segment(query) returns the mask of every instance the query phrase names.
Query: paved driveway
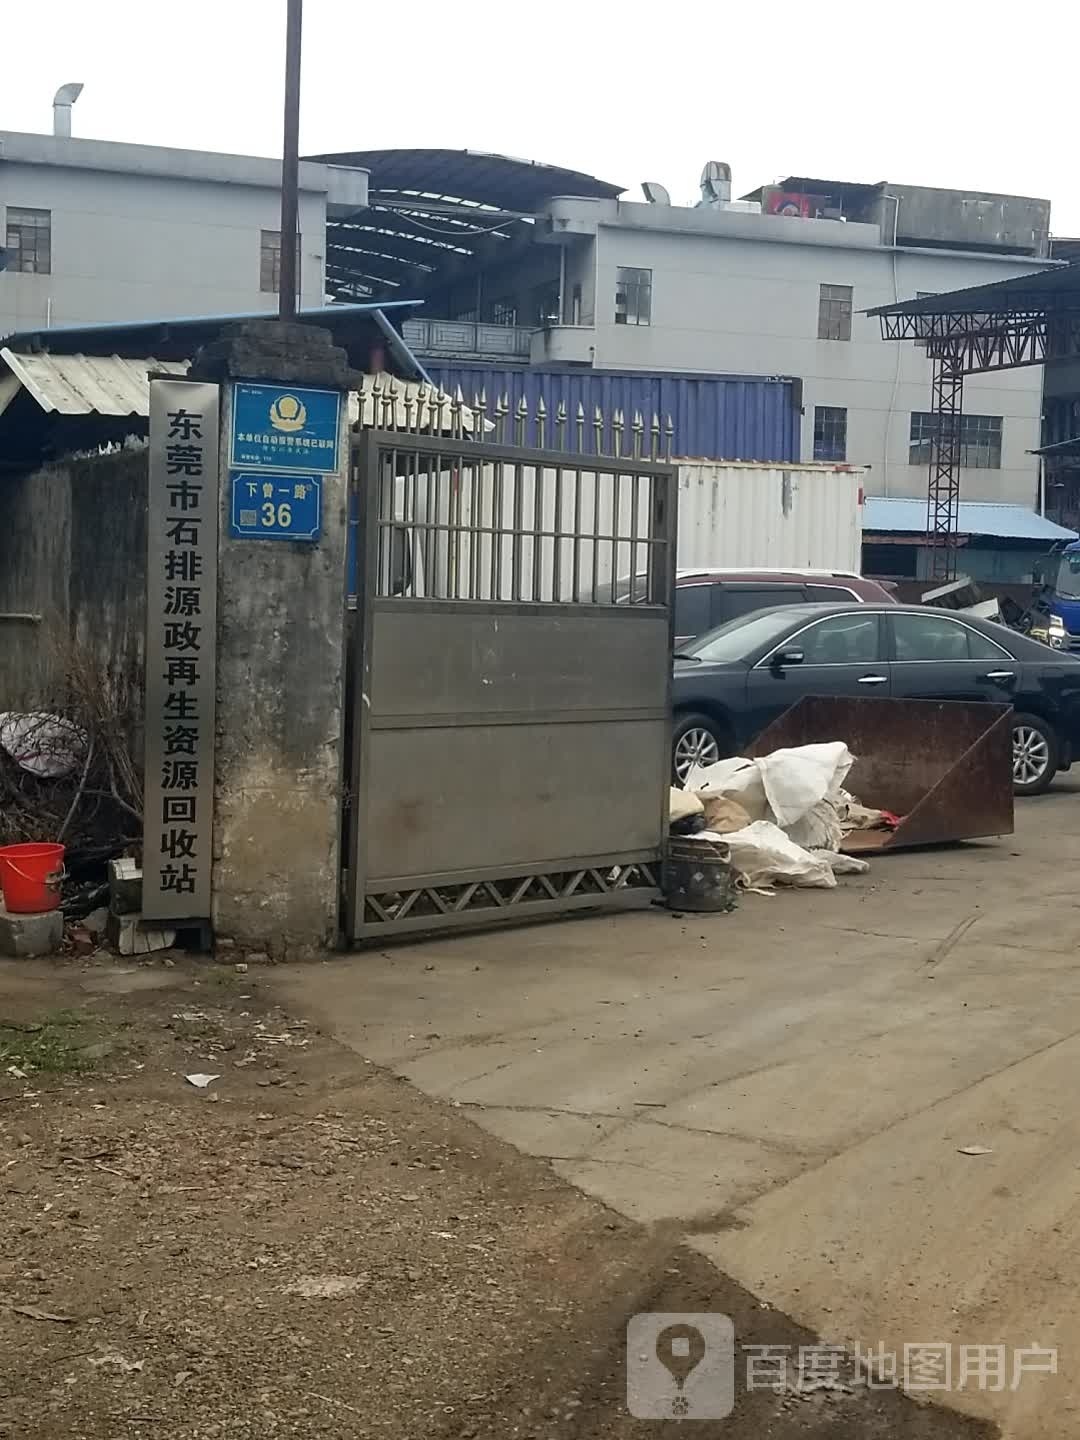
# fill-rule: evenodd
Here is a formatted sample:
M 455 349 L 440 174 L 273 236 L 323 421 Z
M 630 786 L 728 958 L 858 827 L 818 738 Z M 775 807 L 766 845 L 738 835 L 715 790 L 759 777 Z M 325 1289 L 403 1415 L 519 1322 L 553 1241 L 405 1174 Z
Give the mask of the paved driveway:
M 906 1343 L 952 1342 L 952 1392 L 926 1394 L 1001 1422 L 1007 1434 L 1041 1440 L 1080 1433 L 1080 908 L 1080 784 L 1065 782 L 1045 797 L 1020 803 L 1015 838 L 889 857 L 836 891 L 749 896 L 732 916 L 677 919 L 658 911 L 430 942 L 274 973 L 290 1004 L 315 1016 L 344 1043 L 470 1112 L 480 1125 L 554 1165 L 567 1179 L 642 1222 L 676 1217 L 719 1268 L 828 1339 L 898 1350 Z M 1025 1375 L 1018 1389 L 996 1389 L 997 1350 L 959 1352 L 960 1345 L 1015 1348 L 1058 1347 L 1058 1375 Z M 961 1365 L 983 1369 L 957 1389 Z M 990 1154 L 959 1154 L 975 1144 Z

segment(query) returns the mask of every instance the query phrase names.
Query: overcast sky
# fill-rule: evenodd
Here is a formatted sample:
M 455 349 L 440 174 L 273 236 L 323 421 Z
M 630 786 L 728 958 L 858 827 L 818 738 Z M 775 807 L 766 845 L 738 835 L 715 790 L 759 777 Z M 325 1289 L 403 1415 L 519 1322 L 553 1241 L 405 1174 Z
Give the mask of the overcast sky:
M 695 199 L 702 162 L 715 158 L 732 164 L 735 195 L 788 174 L 990 190 L 1051 198 L 1054 234 L 1080 235 L 1080 187 L 1076 186 L 1075 6 L 1050 0 L 1028 11 L 988 0 L 908 0 L 902 8 L 847 0 L 762 0 L 734 5 L 715 0 L 550 0 L 529 6 L 494 0 L 458 5 L 419 0 L 374 4 L 350 0 L 305 0 L 301 153 L 400 146 L 467 148 L 499 152 L 576 168 L 626 186 L 637 199 L 641 179 L 661 181 L 677 203 Z M 52 94 L 63 81 L 86 84 L 73 116 L 77 136 L 269 155 L 280 153 L 285 0 L 45 0 L 33 6 L 7 1 L 0 30 L 0 129 L 49 131 Z

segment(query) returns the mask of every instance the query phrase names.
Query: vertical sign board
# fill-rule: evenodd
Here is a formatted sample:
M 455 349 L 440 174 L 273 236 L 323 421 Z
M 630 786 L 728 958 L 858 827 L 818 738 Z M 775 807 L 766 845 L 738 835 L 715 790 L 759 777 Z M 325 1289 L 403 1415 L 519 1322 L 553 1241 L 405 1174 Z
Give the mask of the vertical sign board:
M 166 921 L 207 919 L 210 915 L 215 699 L 218 519 L 219 388 L 214 384 L 161 378 L 150 382 L 150 431 L 146 632 L 143 914 L 148 919 Z

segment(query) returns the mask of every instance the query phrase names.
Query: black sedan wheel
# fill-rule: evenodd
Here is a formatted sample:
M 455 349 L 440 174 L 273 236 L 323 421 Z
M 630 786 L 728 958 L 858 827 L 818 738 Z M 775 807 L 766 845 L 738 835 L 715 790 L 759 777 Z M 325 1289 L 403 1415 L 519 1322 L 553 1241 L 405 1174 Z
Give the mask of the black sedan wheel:
M 1053 727 L 1039 716 L 1026 713 L 1016 713 L 1013 718 L 1012 742 L 1013 752 L 1013 785 L 1015 794 L 1032 795 L 1042 793 L 1049 787 L 1058 769 L 1060 749 L 1058 739 Z
M 676 718 L 673 739 L 673 771 L 675 783 L 682 787 L 691 769 L 696 766 L 705 767 L 725 757 L 729 752 L 717 725 L 709 716 L 693 713 Z

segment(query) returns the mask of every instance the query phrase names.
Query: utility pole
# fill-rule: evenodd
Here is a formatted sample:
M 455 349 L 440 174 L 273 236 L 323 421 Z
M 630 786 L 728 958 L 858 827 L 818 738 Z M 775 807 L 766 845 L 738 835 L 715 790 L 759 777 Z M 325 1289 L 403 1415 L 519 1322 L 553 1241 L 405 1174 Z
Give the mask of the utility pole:
M 297 311 L 297 268 L 299 129 L 299 111 L 301 68 L 302 0 L 287 0 L 286 62 L 281 195 L 279 317 L 282 321 L 295 320 Z

